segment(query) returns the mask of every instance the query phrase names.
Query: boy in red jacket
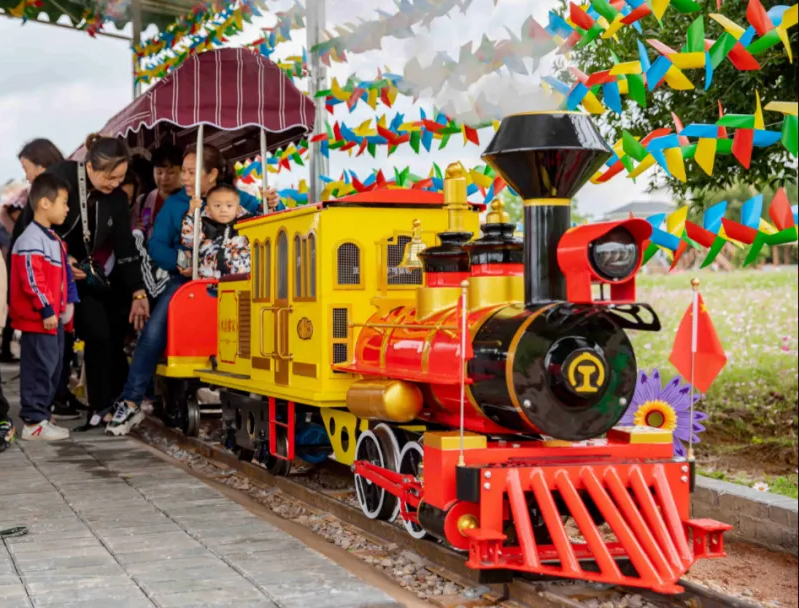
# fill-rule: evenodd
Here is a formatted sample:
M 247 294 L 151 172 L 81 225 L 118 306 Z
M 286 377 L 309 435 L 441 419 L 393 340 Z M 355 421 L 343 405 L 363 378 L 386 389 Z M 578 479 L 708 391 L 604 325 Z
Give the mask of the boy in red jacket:
M 29 199 L 34 212 L 34 220 L 15 242 L 11 257 L 11 290 L 10 313 L 13 328 L 22 331 L 21 346 L 20 377 L 21 417 L 25 424 L 20 437 L 24 440 L 61 440 L 69 437 L 69 431 L 50 422 L 51 408 L 60 376 L 64 338 L 63 325 L 70 323 L 77 292 L 68 267 L 65 245 L 52 229 L 53 225 L 61 225 L 67 217 L 68 184 L 55 175 L 41 174 L 31 185 Z

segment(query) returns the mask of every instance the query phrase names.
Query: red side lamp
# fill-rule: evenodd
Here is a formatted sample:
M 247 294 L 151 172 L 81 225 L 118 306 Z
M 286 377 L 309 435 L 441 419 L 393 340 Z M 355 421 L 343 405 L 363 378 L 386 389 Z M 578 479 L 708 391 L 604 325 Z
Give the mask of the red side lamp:
M 591 224 L 575 227 L 567 231 L 559 241 L 557 255 L 559 265 L 566 278 L 567 288 L 567 301 L 575 303 L 630 303 L 635 301 L 635 277 L 643 258 L 645 241 L 651 236 L 652 226 L 644 219 L 632 218 L 626 220 Z M 595 284 L 600 285 L 600 296 L 596 300 L 591 287 Z M 605 285 L 609 286 L 610 298 L 605 297 Z

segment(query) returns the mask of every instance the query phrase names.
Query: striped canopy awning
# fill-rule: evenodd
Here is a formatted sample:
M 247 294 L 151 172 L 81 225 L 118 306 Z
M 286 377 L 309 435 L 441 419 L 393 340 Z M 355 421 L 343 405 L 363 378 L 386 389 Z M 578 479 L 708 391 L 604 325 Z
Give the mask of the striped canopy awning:
M 131 148 L 151 149 L 166 141 L 183 147 L 195 143 L 198 124 L 204 124 L 204 142 L 218 147 L 230 162 L 260 154 L 260 129 L 266 129 L 268 149 L 273 151 L 308 137 L 313 132 L 315 103 L 296 88 L 277 65 L 252 50 L 240 48 L 226 48 L 193 55 L 166 77 L 109 120 L 100 132 L 102 135 L 124 137 Z M 85 150 L 82 146 L 70 157 L 77 160 L 84 158 Z

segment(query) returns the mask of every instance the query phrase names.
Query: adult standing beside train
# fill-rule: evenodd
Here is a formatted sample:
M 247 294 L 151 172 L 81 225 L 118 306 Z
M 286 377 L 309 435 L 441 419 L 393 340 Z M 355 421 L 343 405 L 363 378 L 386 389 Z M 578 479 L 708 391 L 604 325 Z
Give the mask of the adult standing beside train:
M 143 419 L 141 405 L 167 341 L 167 315 L 170 301 L 178 288 L 191 278 L 192 268 L 181 268 L 178 263 L 179 252 L 186 251 L 181 244 L 181 231 L 183 218 L 189 210 L 191 201 L 195 196 L 197 172 L 197 154 L 193 147 L 186 150 L 183 155 L 182 172 L 183 189 L 167 199 L 156 219 L 149 243 L 149 252 L 152 259 L 159 267 L 171 273 L 172 277 L 157 299 L 152 314 L 136 345 L 126 382 L 112 420 L 108 426 L 108 432 L 117 435 L 126 434 Z M 205 203 L 205 195 L 213 186 L 226 181 L 226 160 L 215 146 L 205 145 L 202 151 L 199 198 Z M 260 200 L 246 192 L 240 191 L 240 206 L 249 213 L 258 215 L 262 212 Z M 269 209 L 276 211 L 284 209 L 275 189 L 268 189 L 264 193 Z
M 77 336 L 85 342 L 84 356 L 88 399 L 90 410 L 88 423 L 81 430 L 97 425 L 104 415 L 109 415 L 127 374 L 127 362 L 123 348 L 128 323 L 133 323 L 137 329 L 143 328 L 149 316 L 149 305 L 142 279 L 140 266 L 131 227 L 128 199 L 120 187 L 128 170 L 129 154 L 127 146 L 118 139 L 92 134 L 86 139 L 86 163 L 66 161 L 51 166 L 46 171 L 66 180 L 70 188 L 67 219 L 57 231 L 66 244 L 72 269 L 78 286 L 80 301 L 75 308 L 75 325 Z M 112 269 L 116 270 L 114 278 L 125 283 L 126 290 L 113 289 L 108 277 Z M 119 303 L 119 292 L 132 293 L 132 300 Z

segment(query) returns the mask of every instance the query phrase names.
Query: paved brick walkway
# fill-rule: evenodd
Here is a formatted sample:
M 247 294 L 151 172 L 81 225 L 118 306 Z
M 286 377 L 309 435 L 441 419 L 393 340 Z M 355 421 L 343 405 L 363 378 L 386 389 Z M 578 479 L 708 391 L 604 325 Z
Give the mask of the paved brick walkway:
M 73 434 L 74 440 L 56 443 L 20 442 L 0 456 L 0 529 L 23 524 L 29 528 L 28 536 L 6 539 L 0 546 L 0 607 L 116 608 L 255 607 L 317 608 L 398 606 L 384 592 L 365 584 L 343 568 L 228 499 L 189 474 L 157 457 L 132 439 L 116 439 L 96 434 Z

